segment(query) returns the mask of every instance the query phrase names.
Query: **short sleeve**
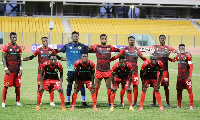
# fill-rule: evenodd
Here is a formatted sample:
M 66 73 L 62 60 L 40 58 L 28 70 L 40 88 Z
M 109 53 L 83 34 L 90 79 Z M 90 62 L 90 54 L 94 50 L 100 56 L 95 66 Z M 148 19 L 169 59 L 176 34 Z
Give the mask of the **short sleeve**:
M 58 62 L 58 66 L 61 73 L 63 70 L 62 64 Z
M 91 46 L 94 52 L 96 49 L 97 45 L 95 44 Z
M 119 55 L 123 55 L 124 53 L 124 48 L 120 50 Z
M 133 68 L 131 64 L 129 63 L 127 63 L 127 66 L 130 71 L 133 71 Z
M 22 53 L 22 49 L 19 45 L 19 50 L 20 54 L 19 52 L 20 56 Z
M 79 60 L 77 60 L 74 65 L 74 69 L 77 69 L 79 62 Z
M 159 67 L 160 65 L 160 70 L 163 70 L 164 68 L 164 66 L 162 62 L 160 61 L 158 61 Z
M 169 49 L 170 53 L 173 53 L 175 50 L 173 47 L 169 46 Z
M 91 61 L 90 64 L 92 68 L 92 70 L 95 70 L 95 66 L 94 62 Z
M 3 48 L 3 53 L 6 54 L 7 54 L 8 45 L 5 45 Z
M 111 45 L 112 52 L 116 52 L 117 51 L 117 47 L 116 49 L 115 47 Z
M 142 70 L 146 70 L 145 69 L 148 64 L 148 60 L 144 61 L 141 67 Z
M 115 73 L 117 69 L 117 63 L 115 63 L 112 68 L 112 72 Z
M 35 56 L 39 55 L 38 54 L 39 48 L 35 50 L 33 54 Z
M 68 44 L 66 44 L 61 48 L 61 52 L 65 53 L 66 51 L 66 45 Z

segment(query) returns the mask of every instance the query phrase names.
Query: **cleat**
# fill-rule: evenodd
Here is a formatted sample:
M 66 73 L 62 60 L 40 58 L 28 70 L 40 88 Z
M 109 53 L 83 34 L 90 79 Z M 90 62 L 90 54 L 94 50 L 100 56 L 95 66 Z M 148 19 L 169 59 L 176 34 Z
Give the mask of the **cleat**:
M 149 106 L 152 107 L 157 107 L 157 105 L 153 103 Z
M 16 102 L 17 107 L 18 106 L 22 106 L 23 105 L 19 102 Z
M 168 108 L 171 108 L 171 105 L 169 104 L 168 103 L 166 107 Z
M 141 107 L 137 110 L 141 110 L 139 111 L 143 110 L 143 107 Z
M 69 100 L 68 102 L 65 102 L 65 106 L 71 105 L 70 104 Z
M 192 107 L 191 105 L 189 110 L 193 110 L 193 105 Z
M 159 110 L 164 111 L 164 110 L 163 106 L 159 108 Z
M 181 106 L 177 106 L 178 109 L 182 107 Z
M 82 103 L 83 106 L 88 106 L 86 102 L 85 101 L 83 102 Z
M 124 103 L 123 104 L 122 102 L 121 107 L 124 107 Z
M 66 111 L 66 108 L 64 107 L 61 108 L 63 109 L 61 110 Z
M 5 108 L 5 103 L 2 103 L 2 108 Z
M 38 105 L 35 109 L 35 110 L 39 110 L 40 108 Z
M 40 106 L 42 106 L 42 103 L 40 103 Z
M 95 104 L 93 107 L 94 112 L 95 111 L 99 111 L 98 110 L 96 106 Z
M 112 107 L 111 106 L 110 111 L 113 111 L 114 109 L 114 107 Z
M 72 105 L 70 110 L 74 110 L 74 105 Z
M 129 109 L 129 110 L 134 111 L 135 111 L 133 107 L 131 106 Z
M 54 102 L 52 102 L 51 101 L 50 106 L 56 106 Z
M 134 103 L 133 106 L 136 107 L 137 107 L 137 103 Z

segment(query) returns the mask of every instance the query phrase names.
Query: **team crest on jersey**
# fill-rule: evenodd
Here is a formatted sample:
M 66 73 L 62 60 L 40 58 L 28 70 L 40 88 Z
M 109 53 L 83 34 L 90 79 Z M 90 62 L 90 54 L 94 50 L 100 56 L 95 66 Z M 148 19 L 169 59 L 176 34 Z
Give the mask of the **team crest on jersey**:
M 137 53 L 137 50 L 135 50 L 135 53 Z
M 107 48 L 107 50 L 110 50 L 110 48 Z
M 19 51 L 19 49 L 16 50 Z
M 78 46 L 78 49 L 81 49 L 81 46 Z
M 72 47 L 69 48 L 72 49 Z
M 55 72 L 58 72 L 58 69 L 55 69 Z
M 6 82 L 6 85 L 9 85 L 9 82 Z
M 165 47 L 165 51 L 168 51 L 167 47 L 166 49 Z
M 51 52 L 53 51 L 49 51 L 49 54 L 53 53 Z
M 186 57 L 184 57 L 183 60 L 186 60 Z
M 91 67 L 88 67 L 88 71 L 90 68 Z

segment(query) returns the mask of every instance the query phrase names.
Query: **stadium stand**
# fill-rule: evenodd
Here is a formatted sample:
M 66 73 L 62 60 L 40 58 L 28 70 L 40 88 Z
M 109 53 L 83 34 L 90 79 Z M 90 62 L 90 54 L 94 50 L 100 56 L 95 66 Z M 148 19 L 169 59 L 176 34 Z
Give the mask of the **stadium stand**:
M 18 40 L 17 43 L 27 45 L 36 43 L 37 44 L 41 44 L 41 40 L 40 42 L 42 36 L 46 36 L 49 37 L 49 31 L 50 33 L 49 25 L 49 21 L 51 21 L 51 18 L 43 18 L 25 17 L 0 17 L 0 32 L 5 32 L 5 34 L 9 34 L 7 35 L 5 35 L 5 43 L 6 45 L 9 41 L 8 35 L 9 35 L 10 32 L 16 32 L 18 36 Z M 64 31 L 61 20 L 60 18 L 52 18 L 52 19 L 54 22 L 54 28 L 52 31 L 52 44 L 61 44 L 62 42 L 62 34 Z

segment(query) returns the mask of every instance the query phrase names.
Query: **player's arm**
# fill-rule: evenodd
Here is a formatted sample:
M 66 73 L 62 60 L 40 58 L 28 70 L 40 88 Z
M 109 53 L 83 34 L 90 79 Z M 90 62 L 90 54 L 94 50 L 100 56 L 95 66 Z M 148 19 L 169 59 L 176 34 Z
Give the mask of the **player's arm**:
M 62 82 L 63 84 L 63 69 L 61 65 L 60 70 L 60 93 L 63 93 Z
M 141 51 L 139 50 L 138 49 L 139 53 L 138 51 L 138 55 L 143 61 L 147 60 L 143 55 Z
M 114 77 L 116 74 L 116 73 L 112 71 L 111 79 L 112 83 L 112 90 L 115 91 L 116 91 L 115 82 Z
M 175 62 L 176 61 L 174 57 L 174 59 L 169 57 L 168 56 L 168 60 L 172 62 Z
M 91 45 L 93 46 L 88 46 L 88 53 L 94 53 L 95 51 L 96 45 Z
M 91 73 L 91 78 L 92 82 L 91 89 L 95 89 L 95 83 L 94 82 L 95 78 L 94 73 L 95 75 L 95 65 L 92 61 L 91 64 L 91 68 L 92 66 L 91 70 L 92 68 Z
M 119 56 L 124 54 L 123 50 L 124 52 L 124 49 L 120 49 L 122 50 L 116 55 L 111 58 L 110 61 L 113 61 L 117 59 L 118 57 L 119 59 Z
M 44 69 L 45 65 L 44 62 L 41 66 L 40 78 L 40 82 L 41 84 L 39 90 L 40 93 L 43 93 L 44 89 L 43 91 L 43 81 Z
M 146 87 L 145 83 L 144 82 L 144 77 L 145 69 L 148 64 L 148 61 L 147 60 L 143 62 L 140 72 L 140 76 L 142 83 L 142 89 Z
M 5 71 L 7 75 L 10 75 L 10 71 L 7 66 L 7 58 L 6 60 L 7 54 L 7 48 L 8 50 L 7 46 L 4 46 L 3 51 L 3 59 L 2 57 L 3 64 L 5 68 Z
M 19 51 L 20 51 L 18 59 L 20 68 L 18 76 L 22 76 L 22 58 L 21 60 L 22 50 L 20 46 Z
M 57 52 L 55 53 L 61 52 L 65 53 L 66 51 L 66 44 L 61 48 L 57 49 L 53 49 Z
M 58 55 L 56 55 L 58 60 L 65 61 L 66 61 L 66 58 L 61 57 Z
M 189 70 L 189 75 L 188 80 L 190 83 L 191 80 L 193 68 L 193 65 L 191 53 L 188 58 Z

